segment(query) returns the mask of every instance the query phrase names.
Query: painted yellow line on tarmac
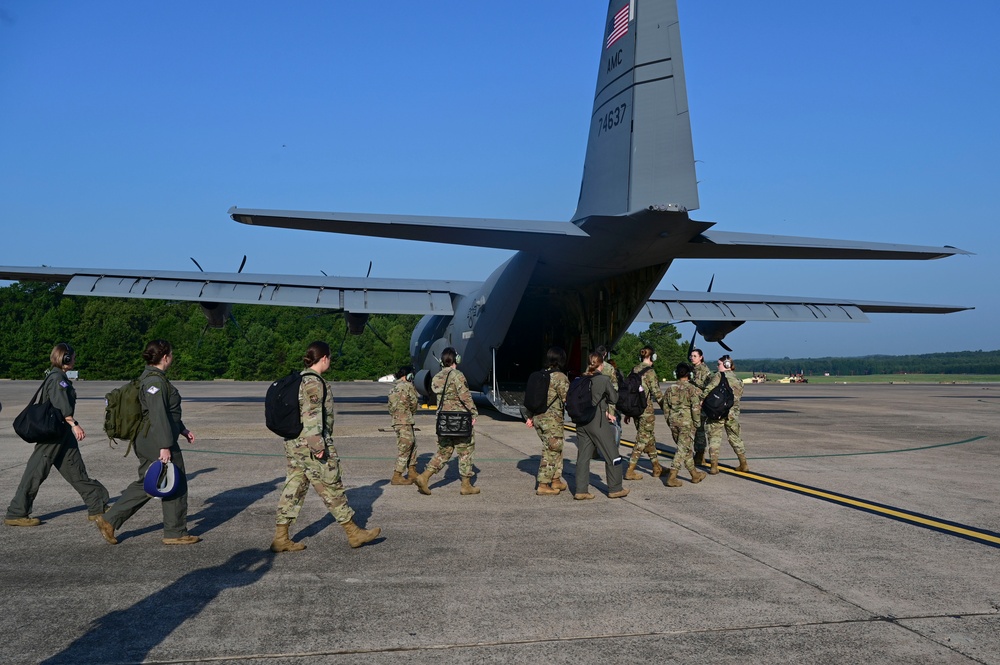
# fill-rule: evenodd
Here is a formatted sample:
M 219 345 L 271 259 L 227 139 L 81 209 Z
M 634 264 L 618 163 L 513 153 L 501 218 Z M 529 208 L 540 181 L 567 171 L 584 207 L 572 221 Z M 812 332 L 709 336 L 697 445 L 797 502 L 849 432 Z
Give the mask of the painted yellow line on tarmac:
M 792 482 L 750 471 L 741 472 L 731 467 L 720 465 L 719 471 L 763 484 L 812 497 L 865 512 L 882 516 L 899 521 L 995 547 L 1000 547 L 1000 534 L 959 523 L 936 518 L 896 507 L 877 503 L 855 497 Z M 672 459 L 675 454 L 657 448 L 659 456 Z M 635 443 L 622 438 L 621 444 L 634 448 Z M 963 443 L 979 440 L 986 437 L 977 437 L 956 443 Z M 937 447 L 956 444 L 937 444 L 926 448 Z M 576 427 L 566 426 L 567 430 L 575 432 Z M 905 451 L 919 450 L 912 448 Z

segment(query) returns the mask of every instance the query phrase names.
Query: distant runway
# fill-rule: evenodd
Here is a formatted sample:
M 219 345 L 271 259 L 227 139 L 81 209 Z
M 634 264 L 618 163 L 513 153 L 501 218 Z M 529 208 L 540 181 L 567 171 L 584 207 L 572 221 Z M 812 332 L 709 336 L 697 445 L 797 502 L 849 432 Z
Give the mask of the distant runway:
M 387 384 L 335 383 L 337 406 L 336 444 L 343 461 L 345 483 L 359 522 L 383 527 L 383 541 L 354 551 L 313 492 L 291 532 L 308 550 L 279 555 L 268 552 L 284 470 L 281 444 L 262 427 L 263 383 L 180 383 L 186 423 L 198 438 L 184 453 L 191 474 L 189 528 L 205 542 L 174 550 L 161 545 L 160 513 L 154 500 L 123 527 L 117 547 L 103 543 L 74 490 L 54 471 L 43 484 L 33 513 L 44 522 L 36 528 L 0 527 L 0 582 L 5 590 L 0 661 L 7 663 L 136 663 L 193 662 L 268 663 L 424 662 L 777 662 L 1000 663 L 1000 588 L 995 583 L 1000 525 L 996 476 L 1000 465 L 1000 385 L 750 385 L 745 392 L 742 421 L 751 472 L 729 469 L 698 484 L 669 489 L 645 472 L 625 499 L 608 501 L 599 460 L 589 470 L 595 501 L 533 495 L 541 443 L 523 423 L 485 411 L 477 422 L 478 496 L 461 497 L 454 462 L 431 482 L 432 497 L 388 483 L 396 450 L 386 411 Z M 80 381 L 77 416 L 89 434 L 81 449 L 89 469 L 116 497 L 133 478 L 136 464 L 102 437 L 103 396 L 115 383 Z M 14 436 L 9 424 L 38 384 L 0 381 L 0 500 L 9 501 L 31 448 Z M 433 412 L 420 412 L 417 437 L 421 468 L 432 453 Z M 575 471 L 575 436 L 567 432 L 565 475 L 572 485 Z M 673 451 L 666 424 L 658 415 L 657 440 L 665 456 Z M 735 457 L 723 443 L 723 465 Z

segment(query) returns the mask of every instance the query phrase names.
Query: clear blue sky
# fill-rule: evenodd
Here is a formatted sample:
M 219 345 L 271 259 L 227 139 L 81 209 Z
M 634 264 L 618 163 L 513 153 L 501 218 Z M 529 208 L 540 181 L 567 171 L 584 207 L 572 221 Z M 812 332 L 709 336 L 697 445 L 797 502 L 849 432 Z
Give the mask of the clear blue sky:
M 576 206 L 607 5 L 604 0 L 384 2 L 51 2 L 0 0 L 0 264 L 175 269 L 192 269 L 192 255 L 208 270 L 235 270 L 246 253 L 247 271 L 364 276 L 371 259 L 374 277 L 485 278 L 508 254 L 502 251 L 249 227 L 230 221 L 228 207 L 568 220 Z M 962 247 L 978 255 L 927 262 L 684 261 L 673 264 L 663 287 L 704 288 L 714 273 L 716 291 L 974 305 L 976 311 L 944 316 L 873 315 L 871 324 L 748 324 L 726 338 L 738 357 L 853 355 L 1000 348 L 1000 302 L 992 272 L 1000 257 L 996 194 L 1000 180 L 1000 2 L 993 0 L 928 1 L 765 2 L 680 0 L 681 29 L 702 208 L 691 215 L 725 230 Z

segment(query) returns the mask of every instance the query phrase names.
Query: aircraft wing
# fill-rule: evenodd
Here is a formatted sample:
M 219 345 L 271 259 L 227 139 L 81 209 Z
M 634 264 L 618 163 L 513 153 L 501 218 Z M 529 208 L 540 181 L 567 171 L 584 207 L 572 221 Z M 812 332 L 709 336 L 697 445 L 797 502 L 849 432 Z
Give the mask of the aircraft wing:
M 587 238 L 588 234 L 571 222 L 373 214 L 325 212 L 311 212 L 247 209 L 232 207 L 228 212 L 232 219 L 243 224 L 375 237 L 400 239 L 514 250 L 533 250 L 548 239 L 572 237 Z
M 678 258 L 715 259 L 866 259 L 881 260 L 904 259 L 937 259 L 959 254 L 971 255 L 971 252 L 948 246 L 940 247 L 838 240 L 802 237 L 716 231 L 706 231 L 693 238 L 678 254 Z
M 241 273 L 216 273 L 185 271 L 136 271 L 103 269 L 0 266 L 0 279 L 58 282 L 66 282 L 65 295 L 121 297 L 223 303 L 310 307 L 360 313 L 453 315 L 452 296 L 467 293 L 481 285 L 477 282 L 372 278 L 326 277 Z
M 970 307 L 883 302 L 722 293 L 655 290 L 634 321 L 640 323 L 664 323 L 681 321 L 714 322 L 778 321 L 795 322 L 812 321 L 835 322 L 867 322 L 866 313 L 919 313 L 942 314 L 974 309 Z

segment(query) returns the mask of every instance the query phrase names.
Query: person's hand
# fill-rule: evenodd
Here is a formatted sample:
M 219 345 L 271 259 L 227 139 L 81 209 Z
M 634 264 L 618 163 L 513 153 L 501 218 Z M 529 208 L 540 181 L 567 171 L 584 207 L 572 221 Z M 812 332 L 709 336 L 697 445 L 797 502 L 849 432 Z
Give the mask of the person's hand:
M 82 427 L 78 423 L 72 424 L 71 430 L 76 440 L 80 442 L 84 440 L 86 435 Z
M 195 441 L 195 437 L 194 433 L 189 430 L 185 429 L 185 430 L 181 432 L 181 435 L 185 437 L 185 438 L 189 443 L 193 443 Z
M 530 428 L 533 428 L 533 420 L 532 418 L 528 418 L 526 421 L 526 426 Z
M 159 461 L 165 464 L 171 461 L 171 453 L 169 448 L 160 448 Z

